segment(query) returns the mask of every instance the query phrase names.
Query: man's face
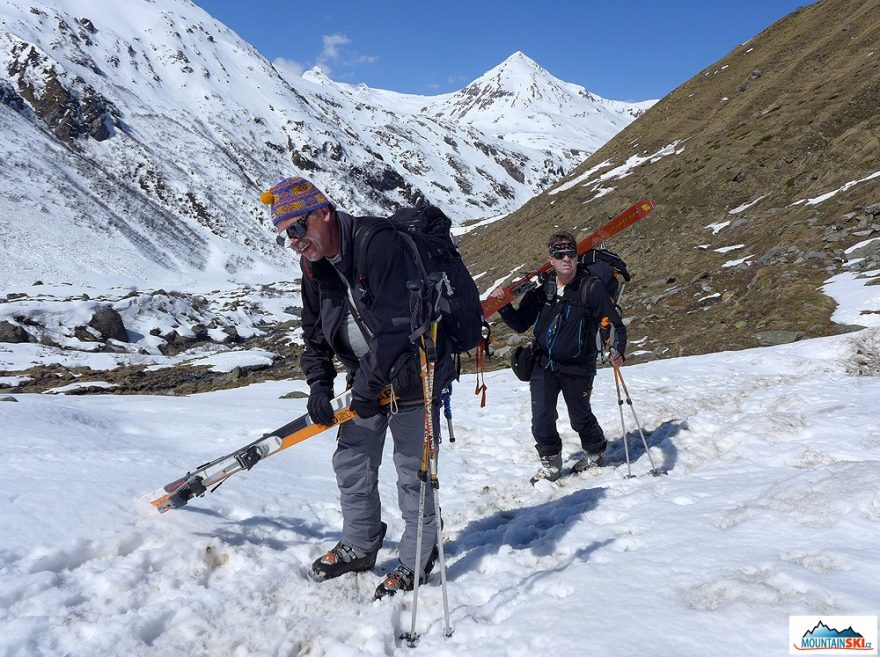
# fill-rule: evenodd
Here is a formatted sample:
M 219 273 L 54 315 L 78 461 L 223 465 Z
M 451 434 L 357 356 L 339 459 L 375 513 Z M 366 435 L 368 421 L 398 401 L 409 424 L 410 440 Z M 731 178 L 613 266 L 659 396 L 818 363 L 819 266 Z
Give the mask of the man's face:
M 338 244 L 335 244 L 330 224 L 332 216 L 327 208 L 322 208 L 305 215 L 289 219 L 277 225 L 276 229 L 279 234 L 286 234 L 290 240 L 290 248 L 311 262 L 319 260 L 325 257 L 334 257 L 338 252 Z
M 575 273 L 577 261 L 576 244 L 568 242 L 556 242 L 549 249 L 550 262 L 554 269 L 558 277 L 567 277 Z

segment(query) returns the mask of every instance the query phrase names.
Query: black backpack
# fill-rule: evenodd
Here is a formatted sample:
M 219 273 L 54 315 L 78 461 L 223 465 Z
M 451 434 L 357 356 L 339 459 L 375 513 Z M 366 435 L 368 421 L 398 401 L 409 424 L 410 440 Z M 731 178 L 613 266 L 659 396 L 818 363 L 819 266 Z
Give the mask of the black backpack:
M 631 276 L 625 263 L 618 255 L 605 249 L 598 248 L 589 250 L 579 258 L 579 262 L 590 274 L 601 282 L 608 293 L 613 303 L 619 308 L 619 301 L 621 293 L 620 280 L 616 277 L 620 275 L 626 283 L 631 280 Z M 586 290 L 581 291 L 585 294 Z
M 479 292 L 473 279 L 463 262 L 450 234 L 451 220 L 438 208 L 429 204 L 413 208 L 402 208 L 387 219 L 371 218 L 359 218 L 354 237 L 356 259 L 355 270 L 358 277 L 358 285 L 362 287 L 362 298 L 370 299 L 369 281 L 361 274 L 366 270 L 366 253 L 370 240 L 379 230 L 393 228 L 406 237 L 408 242 L 413 245 L 426 275 L 436 272 L 444 272 L 449 285 L 443 285 L 440 304 L 442 333 L 448 338 L 455 353 L 461 353 L 474 349 L 481 342 L 483 321 Z

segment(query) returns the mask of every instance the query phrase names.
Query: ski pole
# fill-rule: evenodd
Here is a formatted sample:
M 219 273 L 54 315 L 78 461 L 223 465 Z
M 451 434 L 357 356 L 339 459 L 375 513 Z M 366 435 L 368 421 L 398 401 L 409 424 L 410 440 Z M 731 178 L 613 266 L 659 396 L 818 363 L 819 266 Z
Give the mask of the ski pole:
M 436 543 L 438 552 L 438 563 L 440 571 L 442 596 L 444 615 L 444 636 L 449 637 L 454 633 L 450 623 L 447 588 L 447 577 L 445 559 L 445 551 L 442 538 L 442 521 L 439 494 L 438 459 L 439 453 L 438 444 L 434 437 L 433 426 L 433 385 L 434 369 L 432 365 L 430 379 L 425 379 L 425 392 L 426 426 L 429 422 L 432 428 L 430 445 L 432 450 L 431 471 L 433 494 L 435 509 Z M 441 289 L 444 283 L 449 287 L 449 282 L 444 273 L 438 274 L 433 273 L 428 277 L 432 282 L 436 299 L 431 311 L 431 345 L 436 345 L 439 321 L 439 305 L 441 297 Z
M 432 439 L 431 444 L 433 455 L 431 462 L 433 495 L 435 507 L 436 541 L 441 580 L 441 586 L 444 614 L 444 633 L 446 637 L 451 636 L 453 632 L 450 622 L 449 614 L 447 588 L 447 577 L 445 559 L 445 551 L 442 539 L 442 524 L 441 509 L 439 499 L 439 484 L 438 469 L 439 447 L 432 430 Z M 431 336 L 432 344 L 436 345 L 439 321 L 439 306 L 441 295 L 441 289 L 444 283 L 448 286 L 449 282 L 445 274 L 431 274 L 428 279 L 433 281 L 436 298 L 432 313 Z M 433 366 L 431 380 L 426 380 L 426 413 L 431 410 L 430 417 L 433 426 L 433 410 L 432 406 L 433 394 Z M 451 409 L 450 411 L 450 430 L 451 428 Z M 451 435 L 450 442 L 455 439 Z
M 419 476 L 420 480 L 419 511 L 417 531 L 415 569 L 413 587 L 413 608 L 410 631 L 401 636 L 410 647 L 415 647 L 420 639 L 416 629 L 418 602 L 418 593 L 422 572 L 421 559 L 424 528 L 424 518 L 426 491 L 429 466 L 431 471 L 431 481 L 434 497 L 437 532 L 438 559 L 440 564 L 446 632 L 446 636 L 451 636 L 452 630 L 449 623 L 445 565 L 440 527 L 442 526 L 438 495 L 439 481 L 437 477 L 436 450 L 433 427 L 432 397 L 433 393 L 433 364 L 436 360 L 435 340 L 437 332 L 436 311 L 430 310 L 434 316 L 430 323 L 430 335 L 425 337 L 425 321 L 422 300 L 424 285 L 421 280 L 412 280 L 407 283 L 411 295 L 410 306 L 412 315 L 413 337 L 417 336 L 423 392 L 425 403 L 425 438 Z M 437 294 L 439 299 L 438 282 L 429 288 L 429 295 Z
M 619 366 L 612 363 L 615 379 L 615 384 L 617 388 L 618 403 L 621 416 L 621 422 L 623 427 L 623 414 L 620 387 L 623 388 L 626 402 L 632 413 L 646 453 L 651 464 L 650 472 L 654 477 L 664 473 L 656 467 L 631 397 Z M 610 330 L 607 342 L 609 356 L 613 356 L 619 353 L 614 346 L 616 341 L 616 329 L 606 316 L 601 320 L 601 328 Z M 626 432 L 624 427 L 624 444 L 628 469 L 630 464 L 626 436 Z M 600 330 L 597 334 L 597 344 L 601 339 Z M 602 355 L 604 362 L 605 358 L 603 350 Z
M 430 419 L 425 420 L 425 437 L 419 473 L 420 485 L 419 504 L 413 590 L 413 607 L 410 631 L 401 636 L 411 648 L 418 644 L 419 635 L 415 632 L 418 603 L 418 591 L 421 575 L 421 559 L 423 532 L 429 446 L 428 437 L 432 430 Z M 418 280 L 410 280 L 407 284 L 410 294 L 411 324 L 414 330 L 413 335 L 422 330 L 423 323 L 422 302 L 423 281 Z M 427 381 L 430 364 L 422 335 L 417 338 L 419 344 L 420 372 L 424 392 L 427 387 Z
M 632 413 L 647 455 L 651 464 L 651 468 L 650 473 L 655 477 L 665 473 L 657 468 L 651 455 L 641 424 L 639 420 L 632 400 L 619 367 L 614 366 L 615 376 L 619 379 L 624 391 L 627 405 L 629 406 Z
M 623 408 L 624 402 L 621 395 L 620 384 L 618 374 L 618 368 L 614 366 L 614 378 L 621 424 L 626 463 L 627 467 L 627 474 L 625 478 L 635 478 L 631 471 L 631 463 L 628 445 L 628 440 L 624 417 Z
M 612 345 L 616 339 L 616 331 L 614 327 L 607 316 L 602 318 L 599 328 L 596 333 L 596 344 L 600 363 L 605 363 L 609 361 L 609 356 L 617 352 Z M 623 408 L 624 401 L 622 396 L 618 369 L 615 365 L 613 368 L 618 407 L 619 411 L 627 471 L 625 478 L 633 478 L 631 470 L 631 462 L 628 445 L 627 431 L 624 417 Z M 602 338 L 602 330 L 608 330 L 608 336 L 607 340 Z

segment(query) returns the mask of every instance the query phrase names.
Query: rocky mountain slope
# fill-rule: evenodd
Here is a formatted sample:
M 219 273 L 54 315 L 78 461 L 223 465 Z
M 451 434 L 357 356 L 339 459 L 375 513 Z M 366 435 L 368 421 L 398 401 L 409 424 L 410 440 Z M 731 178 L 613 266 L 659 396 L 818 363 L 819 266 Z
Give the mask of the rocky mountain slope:
M 669 94 L 565 178 L 506 218 L 469 229 L 460 239 L 464 255 L 483 291 L 546 259 L 542 240 L 557 227 L 587 233 L 643 196 L 659 202 L 655 213 L 608 243 L 626 258 L 635 276 L 623 298 L 631 336 L 630 360 L 740 348 L 837 332 L 848 328 L 830 321 L 834 304 L 821 290 L 829 282 L 862 277 L 868 285 L 880 280 L 880 119 L 880 7 L 847 0 L 822 0 L 781 20 Z M 75 391 L 158 392 L 186 393 L 296 375 L 298 310 L 295 285 L 286 284 L 199 293 L 115 289 L 84 294 L 69 286 L 25 286 L 0 304 L 1 341 L 21 343 L 0 358 L 0 387 L 32 392 L 74 385 Z M 436 99 L 430 110 L 462 125 L 480 120 L 472 113 L 483 95 L 493 95 L 491 83 Z M 377 120 L 383 95 L 363 88 L 335 85 L 313 71 L 307 76 L 340 106 L 362 104 L 364 115 Z M 58 241 L 68 246 L 72 231 L 57 232 L 49 220 L 16 223 L 16 236 L 31 230 L 37 245 Z M 80 157 L 44 131 L 30 143 L 34 152 L 55 154 L 61 164 Z M 108 254 L 97 231 L 93 243 L 76 244 L 75 262 Z M 402 116 L 428 112 L 423 98 L 394 95 Z M 250 350 L 247 363 L 230 369 L 216 366 L 228 348 Z M 10 112 L 0 105 L 0 121 L 33 111 L 13 93 L 5 96 Z M 102 122 L 82 121 L 79 129 L 118 130 L 116 114 L 105 106 Z M 89 188 L 88 170 L 75 179 L 64 163 L 56 167 L 75 193 Z M 81 351 L 99 351 L 106 362 L 101 373 L 82 367 Z M 110 306 L 127 331 L 126 341 L 100 319 Z M 510 335 L 496 322 L 497 353 L 523 338 Z M 529 123 L 504 126 L 506 139 L 527 139 Z M 6 198 L 26 199 L 31 178 L 23 177 Z M 876 349 L 848 355 L 852 363 L 876 361 Z M 63 193 L 40 199 L 46 209 L 66 202 Z M 880 302 L 861 311 L 867 325 L 880 313 Z M 553 121 L 551 107 L 531 116 L 536 122 Z M 119 239 L 109 228 L 104 239 L 112 247 Z M 528 62 L 516 55 L 508 64 L 527 68 Z M 116 209 L 110 204 L 94 209 L 108 216 Z M 501 121 L 513 116 L 512 110 L 495 116 Z M 498 102 L 519 102 L 500 93 Z M 566 112 L 562 97 L 556 97 L 561 114 Z
M 325 187 L 339 205 L 355 212 L 383 212 L 424 197 L 442 206 L 457 222 L 509 212 L 565 174 L 641 112 L 646 105 L 611 102 L 555 78 L 519 52 L 458 93 L 429 98 L 334 83 L 317 71 L 288 81 L 256 50 L 189 0 L 60 0 L 51 2 L 0 0 L 0 152 L 6 172 L 0 185 L 0 246 L 9 257 L 0 267 L 0 285 L 32 283 L 37 277 L 55 282 L 151 281 L 160 286 L 172 274 L 212 271 L 228 278 L 289 264 L 289 254 L 278 252 L 267 236 L 266 211 L 257 201 L 258 192 L 284 175 L 302 174 Z M 45 239 L 48 231 L 65 239 Z
M 842 328 L 829 321 L 835 305 L 820 289 L 830 277 L 880 270 L 880 208 L 880 3 L 854 0 L 821 0 L 780 20 L 674 90 L 594 154 L 560 184 L 541 194 L 503 221 L 475 229 L 463 238 L 463 251 L 485 288 L 509 277 L 511 270 L 545 260 L 544 238 L 558 226 L 585 233 L 644 196 L 658 201 L 656 213 L 608 244 L 628 261 L 635 276 L 623 299 L 630 321 L 631 353 L 648 358 L 734 349 L 837 332 Z

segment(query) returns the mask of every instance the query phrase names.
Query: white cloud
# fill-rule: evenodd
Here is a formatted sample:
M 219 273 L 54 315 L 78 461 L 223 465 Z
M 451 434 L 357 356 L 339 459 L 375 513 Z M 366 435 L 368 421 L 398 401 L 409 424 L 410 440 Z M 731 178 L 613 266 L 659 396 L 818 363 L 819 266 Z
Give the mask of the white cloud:
M 322 68 L 329 68 L 329 63 L 339 61 L 341 56 L 340 47 L 348 44 L 351 42 L 349 38 L 343 34 L 335 34 L 322 36 L 323 47 L 321 53 L 317 56 L 316 64 Z
M 323 47 L 315 62 L 316 66 L 320 67 L 323 72 L 329 76 L 334 67 L 338 66 L 347 67 L 365 64 L 372 64 L 378 62 L 380 57 L 373 55 L 346 55 L 344 47 L 351 44 L 351 40 L 344 34 L 337 33 L 329 35 L 324 35 L 322 39 Z
M 339 46 L 351 43 L 351 40 L 346 35 L 337 33 L 332 35 L 324 35 L 322 38 L 324 48 L 322 54 L 334 59 L 340 56 L 338 49 Z
M 292 60 L 281 57 L 277 57 L 272 62 L 273 65 L 285 79 L 292 80 L 301 77 L 305 70 L 305 67 L 297 61 Z

